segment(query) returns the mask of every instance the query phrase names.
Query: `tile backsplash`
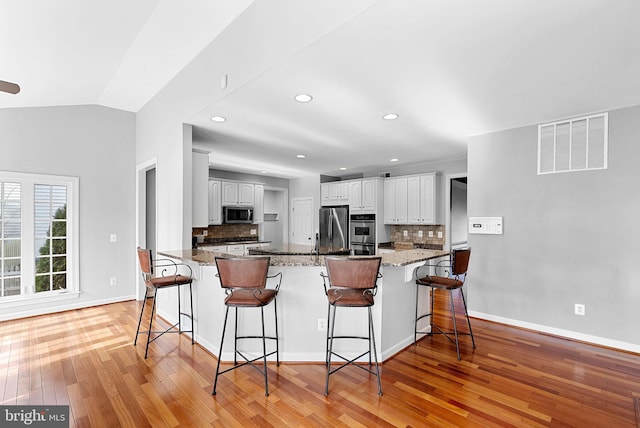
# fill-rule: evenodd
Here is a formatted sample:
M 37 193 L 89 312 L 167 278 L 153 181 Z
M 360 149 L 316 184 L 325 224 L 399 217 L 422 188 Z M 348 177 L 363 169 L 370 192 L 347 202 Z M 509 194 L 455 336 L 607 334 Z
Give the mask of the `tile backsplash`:
M 259 224 L 224 224 L 222 225 L 211 225 L 207 228 L 202 228 L 194 227 L 192 230 L 192 236 L 201 236 L 206 229 L 208 235 L 204 237 L 205 242 L 208 241 L 222 240 L 232 238 L 258 239 L 259 233 Z M 252 234 L 252 230 L 255 232 Z
M 417 244 L 424 244 L 444 246 L 445 240 L 445 225 L 392 225 L 391 227 L 389 240 L 393 242 L 411 242 Z M 432 232 L 433 237 L 429 237 L 429 232 Z M 407 236 L 403 236 L 405 231 L 407 232 Z M 422 237 L 420 237 L 420 231 L 422 231 Z

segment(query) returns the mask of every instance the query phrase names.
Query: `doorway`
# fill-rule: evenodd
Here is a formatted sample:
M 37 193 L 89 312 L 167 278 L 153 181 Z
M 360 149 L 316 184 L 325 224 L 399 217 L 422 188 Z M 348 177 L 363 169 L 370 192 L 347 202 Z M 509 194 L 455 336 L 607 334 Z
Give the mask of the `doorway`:
M 295 198 L 291 199 L 291 224 L 292 226 L 290 242 L 294 244 L 309 245 L 315 244 L 312 238 L 313 234 L 314 206 L 314 199 L 310 197 L 311 198 Z
M 468 225 L 467 202 L 467 173 L 447 175 L 446 192 L 446 228 L 447 238 L 445 247 L 449 249 L 460 248 L 464 247 L 468 245 Z
M 154 158 L 137 166 L 136 183 L 136 238 L 137 246 L 144 248 L 149 248 L 155 251 L 157 239 L 157 198 L 156 171 L 157 159 Z M 136 295 L 138 300 L 142 300 L 146 291 L 146 287 L 142 282 L 141 275 L 137 274 L 136 289 Z M 132 257 L 135 257 L 135 251 L 132 251 Z

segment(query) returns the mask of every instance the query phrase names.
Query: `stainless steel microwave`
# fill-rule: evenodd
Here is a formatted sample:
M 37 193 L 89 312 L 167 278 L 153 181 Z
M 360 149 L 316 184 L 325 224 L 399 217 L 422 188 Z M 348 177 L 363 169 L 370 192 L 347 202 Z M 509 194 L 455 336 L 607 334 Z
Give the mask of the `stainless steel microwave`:
M 223 223 L 227 224 L 240 223 L 253 223 L 254 219 L 253 215 L 254 211 L 253 207 L 224 206 L 223 209 Z

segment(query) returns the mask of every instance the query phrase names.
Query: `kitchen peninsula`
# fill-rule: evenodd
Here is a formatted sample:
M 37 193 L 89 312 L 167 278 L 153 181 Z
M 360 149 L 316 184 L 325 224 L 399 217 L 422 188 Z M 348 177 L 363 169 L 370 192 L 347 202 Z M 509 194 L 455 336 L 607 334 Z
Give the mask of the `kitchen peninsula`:
M 327 311 L 327 302 L 320 273 L 325 272 L 323 255 L 304 254 L 271 255 L 270 276 L 282 272 L 282 282 L 277 299 L 278 323 L 280 342 L 280 361 L 325 362 L 326 331 L 319 329 L 320 325 L 326 323 Z M 379 360 L 384 361 L 413 342 L 416 291 L 415 270 L 430 260 L 448 257 L 448 251 L 416 249 L 382 255 L 381 272 L 373 309 L 374 327 L 378 346 Z M 191 266 L 195 277 L 193 290 L 194 302 L 196 341 L 214 355 L 218 355 L 224 315 L 224 302 L 225 294 L 216 275 L 215 257 L 226 254 L 197 249 L 192 250 L 160 251 L 159 256 L 178 260 Z M 366 331 L 366 317 L 362 316 L 359 308 L 340 312 L 342 334 L 361 334 Z M 169 321 L 175 320 L 176 296 L 170 295 L 159 302 L 158 312 Z M 246 330 L 259 325 L 259 311 L 241 311 L 238 321 L 240 329 Z M 361 344 L 343 341 L 341 352 L 352 358 L 361 353 Z M 250 353 L 254 350 L 258 355 L 261 344 L 257 340 L 246 343 L 244 349 Z M 232 352 L 222 354 L 222 361 L 228 361 L 233 358 Z M 422 306 L 427 304 L 426 294 L 419 297 Z M 272 311 L 265 311 L 265 317 L 273 317 Z M 419 328 L 427 328 L 427 322 Z M 227 334 L 234 329 L 229 326 Z M 267 321 L 267 326 L 274 324 Z

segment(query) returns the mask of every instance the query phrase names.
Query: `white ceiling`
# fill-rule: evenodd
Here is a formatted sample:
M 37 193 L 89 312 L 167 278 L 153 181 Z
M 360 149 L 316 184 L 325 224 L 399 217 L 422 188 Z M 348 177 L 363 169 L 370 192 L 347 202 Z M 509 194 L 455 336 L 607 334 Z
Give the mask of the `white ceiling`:
M 640 2 L 633 0 L 456 0 L 360 0 L 361 12 L 350 16 L 300 50 L 255 77 L 243 82 L 186 122 L 194 124 L 194 146 L 211 150 L 212 167 L 287 178 L 315 173 L 343 175 L 388 168 L 393 157 L 401 164 L 465 158 L 468 136 L 640 104 Z M 22 91 L 17 97 L 0 93 L 0 108 L 46 105 L 99 104 L 136 112 L 228 25 L 237 27 L 248 20 L 234 20 L 252 1 L 96 1 L 0 0 L 0 79 L 20 83 Z M 285 8 L 279 12 L 284 18 L 303 21 L 314 19 L 314 15 L 294 16 Z M 315 100 L 304 105 L 294 101 L 293 96 L 302 92 L 311 94 Z M 385 121 L 380 117 L 389 111 L 401 115 L 396 121 Z M 229 120 L 221 124 L 210 121 L 212 115 L 223 115 Z M 308 156 L 303 160 L 294 158 L 299 152 Z M 336 8 L 334 16 L 347 15 Z M 272 31 L 281 31 L 275 22 Z M 211 84 L 220 84 L 216 75 Z

